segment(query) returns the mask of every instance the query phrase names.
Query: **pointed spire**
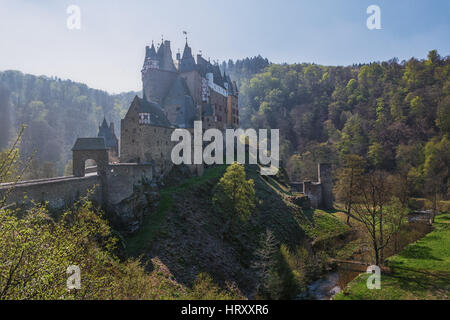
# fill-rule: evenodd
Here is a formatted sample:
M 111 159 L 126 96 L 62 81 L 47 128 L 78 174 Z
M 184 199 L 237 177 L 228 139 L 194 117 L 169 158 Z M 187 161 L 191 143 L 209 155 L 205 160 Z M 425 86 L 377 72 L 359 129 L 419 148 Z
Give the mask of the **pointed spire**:
M 149 57 L 153 59 L 157 57 L 157 55 L 156 50 L 154 45 L 154 41 L 152 39 L 152 45 L 149 52 Z
M 195 69 L 195 62 L 194 58 L 192 54 L 192 51 L 187 42 L 187 40 L 185 46 L 183 53 L 180 65 L 180 71 L 183 72 L 187 72 L 191 71 Z

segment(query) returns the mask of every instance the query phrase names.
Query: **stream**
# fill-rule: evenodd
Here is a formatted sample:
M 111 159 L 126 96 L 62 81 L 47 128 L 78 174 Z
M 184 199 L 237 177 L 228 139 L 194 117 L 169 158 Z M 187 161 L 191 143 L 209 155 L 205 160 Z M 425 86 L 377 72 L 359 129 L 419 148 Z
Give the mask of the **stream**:
M 339 272 L 333 271 L 328 273 L 325 277 L 319 279 L 307 286 L 307 291 L 303 299 L 314 300 L 329 300 L 343 289 L 339 285 Z
M 367 266 L 359 266 L 346 263 L 340 263 L 335 266 L 336 267 L 322 276 L 322 277 L 308 285 L 306 291 L 297 296 L 297 299 L 308 300 L 330 300 L 344 288 L 346 287 L 348 283 L 358 276 L 361 273 L 365 272 Z M 428 226 L 428 222 L 430 213 L 429 211 L 417 211 L 408 215 L 409 226 L 417 230 L 421 231 L 419 237 L 412 239 L 408 242 L 413 242 L 421 238 L 431 231 L 433 229 Z M 357 260 L 361 260 L 361 257 L 357 257 Z
M 359 275 L 360 273 L 365 271 L 365 269 L 356 270 L 353 268 L 349 268 L 341 265 L 330 271 L 320 278 L 307 286 L 307 291 L 297 296 L 297 299 L 306 300 L 330 300 L 337 294 L 351 281 Z

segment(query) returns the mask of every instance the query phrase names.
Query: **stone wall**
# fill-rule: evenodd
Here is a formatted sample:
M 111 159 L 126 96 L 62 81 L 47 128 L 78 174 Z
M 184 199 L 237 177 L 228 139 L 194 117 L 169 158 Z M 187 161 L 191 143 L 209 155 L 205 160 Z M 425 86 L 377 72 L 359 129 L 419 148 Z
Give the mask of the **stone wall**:
M 107 165 L 100 175 L 93 173 L 83 177 L 63 177 L 22 182 L 16 185 L 9 195 L 6 205 L 15 205 L 29 207 L 35 202 L 48 202 L 48 207 L 51 211 L 62 210 L 69 207 L 93 189 L 94 191 L 90 199 L 102 206 L 111 222 L 120 230 L 126 233 L 132 233 L 138 229 L 143 220 L 144 213 L 156 203 L 159 197 L 156 185 L 153 180 L 153 165 L 149 164 L 144 165 L 138 164 L 119 164 L 115 165 Z M 12 185 L 3 183 L 0 187 L 0 197 L 6 194 Z
M 109 159 L 108 152 L 105 150 L 78 150 L 73 152 L 73 172 L 74 176 L 79 177 L 85 176 L 85 161 L 90 159 L 96 161 L 97 170 L 102 171 L 108 165 Z
M 239 126 L 239 120 L 238 97 L 233 95 L 229 95 L 227 99 L 227 126 L 231 128 L 238 128 Z
M 319 162 L 318 167 L 318 175 L 319 183 L 321 184 L 322 188 L 322 207 L 328 209 L 334 208 L 333 207 L 333 192 L 332 169 L 331 164 L 326 164 L 322 163 L 321 165 Z
M 293 192 L 302 193 L 309 197 L 311 206 L 313 208 L 333 209 L 333 194 L 332 190 L 333 186 L 332 177 L 332 168 L 330 164 L 323 164 L 318 163 L 318 182 L 305 181 L 303 182 L 290 182 L 291 189 Z
M 100 178 L 97 174 L 93 174 L 83 177 L 65 177 L 27 181 L 19 183 L 13 188 L 7 199 L 7 205 L 14 203 L 25 205 L 27 207 L 32 205 L 32 201 L 39 202 L 47 201 L 49 210 L 60 210 L 71 206 L 76 201 L 87 194 L 88 190 L 95 189 L 91 199 L 102 204 L 102 196 Z M 2 184 L 0 187 L 0 198 L 11 188 L 11 184 Z
M 191 71 L 189 72 L 185 72 L 180 74 L 181 77 L 185 79 L 189 90 L 191 95 L 194 100 L 194 103 L 199 106 L 202 102 L 202 78 L 198 72 L 196 71 Z
M 322 207 L 322 188 L 320 184 L 315 182 L 314 182 L 307 181 L 303 183 L 303 193 L 309 197 L 312 209 L 313 208 L 317 208 Z
M 108 205 L 114 206 L 124 199 L 130 197 L 133 193 L 134 187 L 142 182 L 143 179 L 149 182 L 151 182 L 153 178 L 153 165 L 149 164 L 133 164 L 135 163 L 125 164 L 119 164 L 109 165 L 106 171 L 107 191 L 107 195 L 105 201 Z
M 103 206 L 107 213 L 108 218 L 117 229 L 128 234 L 133 233 L 138 230 L 144 219 L 144 215 L 156 206 L 159 196 L 156 185 L 153 180 L 153 166 L 148 164 L 118 164 L 116 165 L 109 165 L 106 171 L 105 198 Z
M 171 151 L 175 143 L 171 141 L 171 135 L 174 129 L 162 127 L 140 124 L 136 115 L 133 114 L 122 120 L 121 124 L 120 155 L 120 161 L 123 163 L 153 163 L 164 171 L 171 166 Z
M 211 126 L 212 128 L 216 128 L 220 130 L 224 130 L 226 128 L 227 124 L 227 115 L 228 101 L 228 97 L 224 96 L 221 94 L 213 90 L 211 90 L 210 98 L 210 102 L 214 110 L 214 114 L 216 118 L 214 119 L 215 121 Z

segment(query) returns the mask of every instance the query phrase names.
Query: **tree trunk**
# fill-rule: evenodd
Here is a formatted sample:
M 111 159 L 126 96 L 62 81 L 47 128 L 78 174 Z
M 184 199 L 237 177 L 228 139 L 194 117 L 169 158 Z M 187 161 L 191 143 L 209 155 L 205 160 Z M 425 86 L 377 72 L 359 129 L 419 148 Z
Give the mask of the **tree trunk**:
M 384 254 L 383 249 L 384 245 L 383 228 L 383 209 L 381 206 L 380 211 L 379 227 L 380 229 L 380 247 L 381 247 L 379 251 L 380 251 L 380 262 L 383 263 L 384 259 Z
M 377 242 L 375 239 L 373 242 L 374 247 L 375 261 L 375 265 L 378 266 L 380 265 L 380 261 L 379 252 L 377 244 Z
M 437 191 L 435 186 L 434 191 L 432 205 L 432 212 L 430 213 L 429 224 L 432 225 L 434 224 L 436 212 L 437 210 Z
M 350 218 L 352 203 L 353 182 L 354 173 L 354 169 L 352 167 L 351 171 L 350 184 L 350 192 L 348 200 L 347 213 L 347 220 L 346 222 L 348 226 L 351 226 L 350 222 Z

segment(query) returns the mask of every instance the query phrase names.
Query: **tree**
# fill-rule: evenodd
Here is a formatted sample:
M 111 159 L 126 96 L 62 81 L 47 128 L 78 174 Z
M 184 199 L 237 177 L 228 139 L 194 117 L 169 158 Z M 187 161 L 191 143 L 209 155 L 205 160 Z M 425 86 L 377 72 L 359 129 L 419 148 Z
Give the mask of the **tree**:
M 353 206 L 356 218 L 363 224 L 371 240 L 374 256 L 375 264 L 379 265 L 384 262 L 383 250 L 389 243 L 393 233 L 384 229 L 385 225 L 385 210 L 391 198 L 390 186 L 387 182 L 387 173 L 380 171 L 374 171 L 360 177 L 356 182 L 355 194 Z
M 355 154 L 362 156 L 365 155 L 367 147 L 367 139 L 363 130 L 361 117 L 357 114 L 350 117 L 346 122 L 344 127 L 342 131 L 342 139 L 339 147 L 341 155 L 350 154 L 350 153 Z
M 414 189 L 414 173 L 415 169 L 414 168 L 419 166 L 422 158 L 421 145 L 415 145 L 413 144 L 407 145 L 402 144 L 397 147 L 396 152 L 395 161 L 396 159 L 397 174 L 392 177 L 394 181 L 393 185 L 395 194 L 401 201 L 403 206 L 407 207 L 410 194 L 411 194 Z
M 65 167 L 64 172 L 64 176 L 69 176 L 73 175 L 73 161 L 72 159 L 68 161 Z
M 386 209 L 387 214 L 386 215 L 386 219 L 387 225 L 392 229 L 390 229 L 393 236 L 394 242 L 394 253 L 396 253 L 400 250 L 399 243 L 399 234 L 403 226 L 408 222 L 407 218 L 408 214 L 408 208 L 404 205 L 400 199 L 393 197 Z
M 5 87 L 0 84 L 0 115 L 1 113 L 0 122 L 0 151 L 7 147 L 10 138 L 11 130 L 12 126 L 11 121 L 10 94 L 10 93 Z
M 300 181 L 301 177 L 301 156 L 297 154 L 293 154 L 289 159 L 287 163 L 287 170 L 289 177 L 291 181 Z
M 12 184 L 11 186 L 1 198 L 0 196 L 0 209 L 7 203 L 7 199 L 10 193 L 15 186 L 22 178 L 30 163 L 31 159 L 28 159 L 24 164 L 20 160 L 20 156 L 19 147 L 22 136 L 26 126 L 22 126 L 21 130 L 18 133 L 16 138 L 10 147 L 6 150 L 0 152 L 0 183 L 11 182 Z
M 450 180 L 449 179 L 450 155 L 450 141 L 445 135 L 442 139 L 434 138 L 425 145 L 424 151 L 425 157 L 424 170 L 424 174 L 426 181 L 426 188 L 428 195 L 431 199 L 432 205 L 432 213 L 430 217 L 430 224 L 434 223 L 434 218 L 437 212 L 438 206 L 437 204 L 439 195 L 442 195 L 447 193 Z
M 266 229 L 266 232 L 261 235 L 259 246 L 255 254 L 255 261 L 251 267 L 255 270 L 259 280 L 257 286 L 256 291 L 260 297 L 270 297 L 274 299 L 279 297 L 280 292 L 281 282 L 276 269 L 277 265 L 277 256 L 279 245 L 270 229 Z
M 364 159 L 357 155 L 353 154 L 349 154 L 344 157 L 344 166 L 338 170 L 337 175 L 337 182 L 334 188 L 335 195 L 337 200 L 343 202 L 346 211 L 347 217 L 347 224 L 350 225 L 350 218 L 352 215 L 352 207 L 354 200 L 354 196 L 357 192 L 357 182 L 361 177 L 363 173 L 364 169 Z
M 52 178 L 56 176 L 57 174 L 55 165 L 51 162 L 47 161 L 43 163 L 42 170 L 42 178 Z
M 243 164 L 234 163 L 228 167 L 223 177 L 219 181 L 214 192 L 213 201 L 216 206 L 225 213 L 232 223 L 239 221 L 237 220 L 243 221 L 247 220 L 255 207 L 256 201 L 254 186 L 254 181 L 251 179 L 247 181 Z

